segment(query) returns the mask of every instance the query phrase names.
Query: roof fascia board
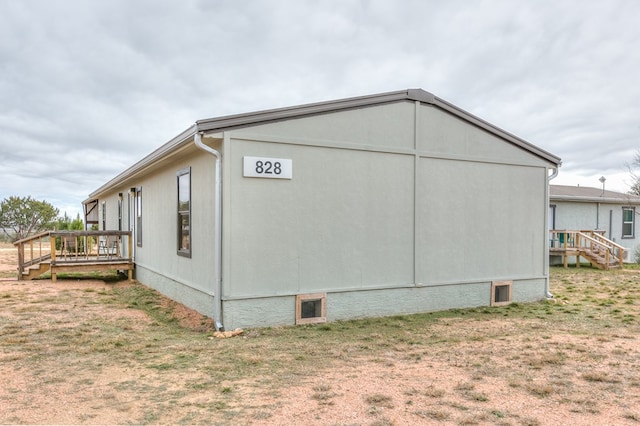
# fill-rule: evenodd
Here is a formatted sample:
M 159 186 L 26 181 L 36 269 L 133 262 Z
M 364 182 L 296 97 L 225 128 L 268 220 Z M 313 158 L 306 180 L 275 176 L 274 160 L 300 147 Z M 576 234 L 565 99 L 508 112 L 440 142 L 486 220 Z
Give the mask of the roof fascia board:
M 162 158 L 170 153 L 174 152 L 190 141 L 197 129 L 196 125 L 193 125 L 136 163 L 119 174 L 90 194 L 86 201 L 96 198 L 99 195 L 121 184 L 124 180 L 132 178 L 142 172 Z

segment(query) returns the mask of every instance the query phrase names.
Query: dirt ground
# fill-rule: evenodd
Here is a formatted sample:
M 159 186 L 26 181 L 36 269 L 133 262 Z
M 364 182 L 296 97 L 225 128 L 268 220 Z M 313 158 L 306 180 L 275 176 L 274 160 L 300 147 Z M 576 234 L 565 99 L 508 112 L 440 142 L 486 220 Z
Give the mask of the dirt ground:
M 49 342 L 45 337 L 51 327 L 66 327 L 70 338 L 78 339 L 80 333 L 97 338 L 86 345 L 97 345 L 98 330 L 87 325 L 97 318 L 104 318 L 105 324 L 126 324 L 125 331 L 153 333 L 154 321 L 142 311 L 91 301 L 107 287 L 103 281 L 18 282 L 6 275 L 0 282 L 0 330 L 14 334 L 15 346 L 43 353 L 41 363 L 6 345 L 0 355 L 0 424 L 139 424 L 374 425 L 453 424 L 552 425 L 640 425 L 640 343 L 637 326 L 612 331 L 595 339 L 562 326 L 556 332 L 536 334 L 536 328 L 544 327 L 540 321 L 493 319 L 482 321 L 449 318 L 429 328 L 429 334 L 449 336 L 451 344 L 417 352 L 409 341 L 404 348 L 390 348 L 374 357 L 335 355 L 330 368 L 274 391 L 267 377 L 215 384 L 226 395 L 213 397 L 213 391 L 206 386 L 206 365 L 174 371 L 157 366 L 151 370 L 121 355 L 111 359 L 107 350 L 99 359 L 92 355 L 92 365 L 75 358 L 74 365 L 56 365 L 55 359 L 62 360 L 65 342 Z M 184 327 L 211 335 L 201 316 L 181 306 L 177 311 Z M 7 245 L 0 247 L 0 272 L 15 271 L 15 253 Z M 46 347 L 36 347 L 38 340 L 24 334 L 23 326 L 30 326 Z M 530 333 L 509 337 L 517 327 L 529 329 Z M 225 344 L 215 340 L 211 356 Z M 94 346 L 86 353 L 101 353 Z M 511 370 L 514 364 L 522 364 L 522 369 Z M 503 334 L 505 338 L 484 338 Z M 159 404 L 166 408 L 159 416 Z M 166 351 L 179 351 L 177 346 Z

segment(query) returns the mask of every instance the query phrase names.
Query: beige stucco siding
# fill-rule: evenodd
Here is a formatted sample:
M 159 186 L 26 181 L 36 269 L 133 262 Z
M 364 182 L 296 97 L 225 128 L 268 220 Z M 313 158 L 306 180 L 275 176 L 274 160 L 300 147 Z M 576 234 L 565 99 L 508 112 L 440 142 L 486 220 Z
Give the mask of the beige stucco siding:
M 159 171 L 137 180 L 134 186 L 142 188 L 142 246 L 135 248 L 137 266 L 166 276 L 171 279 L 209 293 L 213 293 L 213 278 L 214 274 L 212 258 L 213 246 L 213 224 L 211 219 L 213 208 L 213 184 L 214 162 L 210 156 L 202 155 L 199 151 L 176 159 Z M 191 222 L 191 258 L 177 255 L 177 171 L 191 166 Z
M 413 283 L 413 156 L 352 150 L 233 140 L 227 159 L 231 175 L 230 215 L 224 218 L 228 241 L 230 267 L 225 274 L 224 296 L 232 297 L 289 294 L 400 285 Z M 293 160 L 293 180 L 246 178 L 242 177 L 242 159 L 244 155 L 286 158 Z
M 418 259 L 417 280 L 425 284 L 431 284 L 478 279 L 509 279 L 517 277 L 534 277 L 543 276 L 545 227 L 545 185 L 546 169 L 538 167 L 526 167 L 465 161 L 421 158 L 419 170 L 417 234 Z
M 351 110 L 339 111 L 332 113 L 254 126 L 232 132 L 235 138 L 239 138 L 256 135 L 273 139 L 275 137 L 285 140 L 290 140 L 295 143 L 308 143 L 324 145 L 338 144 L 342 146 L 356 145 L 370 147 L 400 149 L 413 149 L 414 137 L 414 123 L 415 107 L 413 102 L 401 102 Z
M 309 293 L 485 281 L 496 279 L 539 279 L 545 275 L 544 258 L 547 176 L 549 163 L 517 146 L 435 108 L 417 103 L 405 102 L 261 125 L 231 132 L 225 154 L 226 168 L 224 280 L 223 295 L 228 299 Z M 243 156 L 285 158 L 293 160 L 293 180 L 244 178 L 242 174 Z
M 417 122 L 418 136 L 418 149 L 422 155 L 426 156 L 458 159 L 487 162 L 539 166 L 545 164 L 542 160 L 524 149 L 509 143 L 478 127 L 468 124 L 461 119 L 446 112 L 431 106 L 420 105 Z

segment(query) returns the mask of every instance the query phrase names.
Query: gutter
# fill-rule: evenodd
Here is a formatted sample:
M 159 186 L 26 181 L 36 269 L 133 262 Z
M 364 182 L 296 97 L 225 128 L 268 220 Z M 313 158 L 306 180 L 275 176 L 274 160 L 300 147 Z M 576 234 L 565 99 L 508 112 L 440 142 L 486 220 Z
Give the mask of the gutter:
M 202 141 L 202 136 L 203 132 L 198 131 L 197 126 L 194 135 L 194 145 L 215 157 L 215 176 L 214 199 L 214 232 L 215 236 L 214 245 L 214 266 L 215 272 L 214 295 L 215 300 L 214 309 L 214 318 L 215 326 L 217 331 L 224 331 L 224 327 L 222 321 L 221 279 L 222 250 L 221 219 L 221 154 L 216 150 L 206 145 Z
M 595 203 L 618 204 L 629 204 L 636 205 L 640 203 L 640 199 L 638 199 L 635 195 L 632 199 L 631 196 L 623 198 L 605 197 L 582 196 L 562 195 L 555 195 L 549 197 L 555 201 L 575 202 L 586 203 Z
M 550 262 L 549 257 L 549 247 L 547 243 L 545 243 L 545 268 L 546 272 L 545 285 L 545 296 L 547 299 L 551 299 L 554 297 L 550 290 L 549 265 Z M 557 176 L 559 172 L 559 168 L 557 167 L 553 169 L 553 173 L 548 177 L 548 182 L 546 190 L 547 194 L 547 198 L 546 209 L 549 210 L 550 196 L 550 187 L 549 189 L 550 181 Z M 548 218 L 547 221 L 547 231 L 545 237 L 545 242 L 547 241 L 549 233 L 549 229 Z M 548 211 L 545 215 L 548 217 Z

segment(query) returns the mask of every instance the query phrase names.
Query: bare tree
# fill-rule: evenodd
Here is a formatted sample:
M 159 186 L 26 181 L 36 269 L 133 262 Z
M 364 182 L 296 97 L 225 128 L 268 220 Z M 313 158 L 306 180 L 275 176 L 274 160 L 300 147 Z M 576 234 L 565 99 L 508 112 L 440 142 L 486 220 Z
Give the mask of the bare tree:
M 629 192 L 631 194 L 640 196 L 640 175 L 635 171 L 640 169 L 640 149 L 635 154 L 633 161 L 629 164 L 627 164 L 628 169 L 631 176 L 632 182 Z

